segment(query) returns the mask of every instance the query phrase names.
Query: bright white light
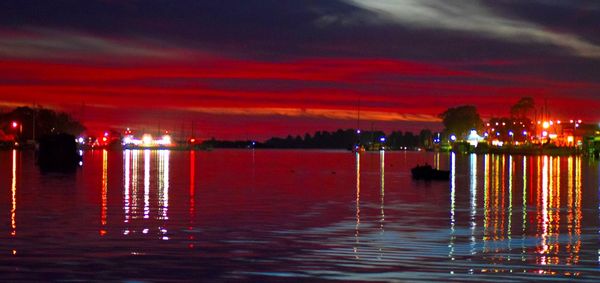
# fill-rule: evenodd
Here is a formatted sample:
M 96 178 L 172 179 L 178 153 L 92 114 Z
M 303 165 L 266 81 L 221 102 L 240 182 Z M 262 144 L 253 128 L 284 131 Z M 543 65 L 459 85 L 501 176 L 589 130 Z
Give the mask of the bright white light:
M 457 138 L 456 137 L 453 133 L 450 137 L 451 142 L 452 141 L 456 141 Z
M 513 131 L 509 131 L 508 134 L 508 135 L 512 137 L 514 135 Z
M 85 143 L 84 142 L 84 138 L 83 137 L 79 137 L 77 141 L 81 144 Z
M 146 146 L 148 146 L 152 145 L 153 141 L 152 136 L 149 134 L 144 134 L 142 138 L 142 144 Z

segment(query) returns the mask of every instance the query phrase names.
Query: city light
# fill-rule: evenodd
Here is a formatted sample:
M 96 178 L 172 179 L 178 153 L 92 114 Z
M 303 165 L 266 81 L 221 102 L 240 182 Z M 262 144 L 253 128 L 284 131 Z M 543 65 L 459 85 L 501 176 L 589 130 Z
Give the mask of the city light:
M 542 124 L 542 126 L 544 129 L 548 129 L 550 127 L 550 123 L 546 121 L 545 120 Z
M 16 129 L 18 126 L 19 125 L 18 122 L 14 121 L 13 121 L 11 126 L 12 126 L 13 129 Z
M 148 146 L 152 145 L 153 139 L 151 135 L 149 134 L 144 134 L 142 138 L 142 144 L 146 146 Z
M 152 147 L 167 147 L 172 146 L 172 140 L 171 136 L 167 134 L 163 135 L 160 139 L 155 139 L 149 134 L 144 134 L 141 139 L 137 139 L 132 135 L 128 135 L 123 138 L 123 145 L 129 146 Z M 196 140 L 192 138 L 189 142 L 194 143 Z
M 381 137 L 380 139 L 380 143 L 381 141 L 382 143 L 386 141 L 386 138 L 385 137 Z
M 456 139 L 456 135 L 452 134 L 450 137 L 450 140 L 454 142 L 455 140 L 456 142 L 457 137 Z

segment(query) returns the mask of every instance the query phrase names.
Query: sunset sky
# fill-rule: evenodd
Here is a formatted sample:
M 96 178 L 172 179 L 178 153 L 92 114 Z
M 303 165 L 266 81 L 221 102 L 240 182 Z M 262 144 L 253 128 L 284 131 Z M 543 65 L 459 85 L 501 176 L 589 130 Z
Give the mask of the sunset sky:
M 125 0 L 81 1 L 18 1 L 0 1 L 0 106 L 7 110 L 15 106 L 36 104 L 65 111 L 82 120 L 92 134 L 111 128 L 145 130 L 168 129 L 173 131 L 190 130 L 192 120 L 202 137 L 263 139 L 270 136 L 357 127 L 357 110 L 360 103 L 362 128 L 417 130 L 424 127 L 440 129 L 438 114 L 449 107 L 467 104 L 476 105 L 483 117 L 508 115 L 508 108 L 523 96 L 533 96 L 540 105 L 546 99 L 550 112 L 562 119 L 580 119 L 595 123 L 600 122 L 600 1 L 544 0 L 435 1 L 431 0 L 343 0 L 321 1 L 274 0 L 202 1 L 129 1 Z

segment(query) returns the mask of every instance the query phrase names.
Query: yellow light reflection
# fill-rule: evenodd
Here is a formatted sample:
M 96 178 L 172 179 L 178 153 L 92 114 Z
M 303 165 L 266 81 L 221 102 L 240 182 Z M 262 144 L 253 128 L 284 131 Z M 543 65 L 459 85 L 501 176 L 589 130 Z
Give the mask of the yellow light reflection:
M 100 236 L 104 236 L 107 232 L 106 228 L 107 222 L 107 172 L 108 162 L 107 158 L 108 154 L 106 149 L 102 151 L 102 174 L 101 197 L 101 225 Z
M 549 223 L 548 214 L 548 201 L 549 179 L 548 175 L 549 167 L 549 156 L 542 156 L 542 180 L 541 209 L 541 220 L 538 216 L 541 222 L 539 223 L 541 226 L 539 230 L 541 231 L 541 248 L 538 249 L 538 253 L 543 255 L 547 253 L 549 248 L 547 243 L 548 239 L 548 221 Z M 539 263 L 543 265 L 547 263 L 546 261 L 546 257 L 542 256 Z
M 12 198 L 11 217 L 11 236 L 16 236 L 16 219 L 17 199 L 17 195 L 16 197 L 17 189 L 17 150 L 13 150 L 12 155 L 12 171 L 11 194 Z
M 490 175 L 489 177 L 490 167 L 490 157 L 487 153 L 484 157 L 484 182 L 483 186 L 484 200 L 484 214 L 483 221 L 484 231 L 482 240 L 484 245 L 484 252 L 487 251 L 487 241 L 489 237 L 488 235 L 489 221 L 489 183 Z

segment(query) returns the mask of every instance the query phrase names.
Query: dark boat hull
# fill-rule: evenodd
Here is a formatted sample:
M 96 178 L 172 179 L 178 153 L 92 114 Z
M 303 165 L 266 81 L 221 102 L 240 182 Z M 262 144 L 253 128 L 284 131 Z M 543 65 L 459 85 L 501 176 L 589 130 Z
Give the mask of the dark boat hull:
M 434 169 L 430 166 L 418 166 L 416 167 L 411 169 L 411 172 L 413 179 L 420 180 L 449 180 L 450 178 L 450 171 L 440 170 Z

